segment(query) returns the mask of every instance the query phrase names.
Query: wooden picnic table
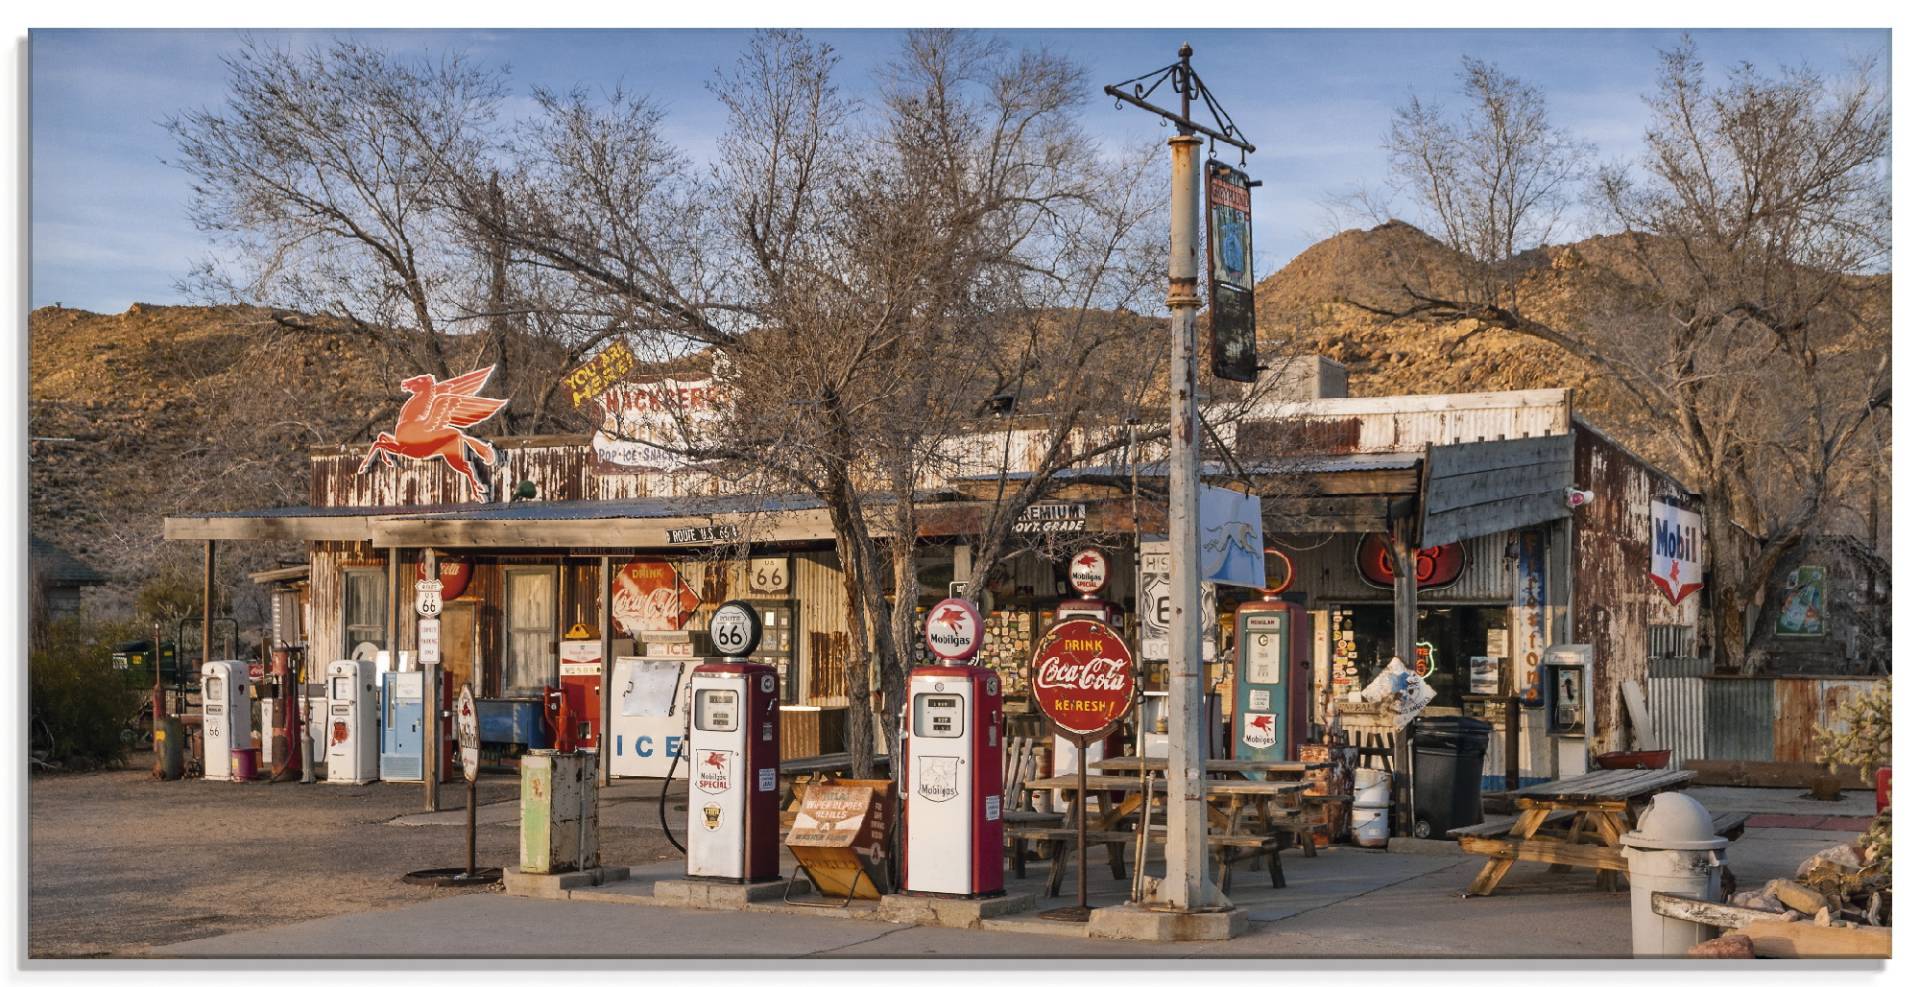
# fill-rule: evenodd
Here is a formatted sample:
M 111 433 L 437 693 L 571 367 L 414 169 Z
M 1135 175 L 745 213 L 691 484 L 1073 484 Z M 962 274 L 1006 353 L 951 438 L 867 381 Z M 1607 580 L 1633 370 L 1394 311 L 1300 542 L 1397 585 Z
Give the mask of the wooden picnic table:
M 1309 771 L 1329 767 L 1329 762 L 1275 761 L 1262 761 L 1238 759 L 1207 759 L 1203 770 L 1210 775 L 1249 774 L 1262 774 L 1278 776 L 1290 775 L 1299 776 Z M 1129 755 L 1108 758 L 1089 764 L 1090 769 L 1139 775 L 1144 761 L 1147 773 L 1165 775 L 1169 759 L 1162 757 L 1142 757 Z
M 1116 879 L 1125 877 L 1123 847 L 1138 836 L 1124 827 L 1130 821 L 1138 821 L 1143 802 L 1148 796 L 1163 804 L 1168 786 L 1164 777 L 1149 778 L 1144 786 L 1138 774 L 1086 775 L 1083 795 L 1078 772 L 1028 781 L 1029 789 L 1066 794 L 1067 813 L 1061 825 L 1021 829 L 1022 838 L 1048 842 L 1052 856 L 1048 896 L 1057 896 L 1064 879 L 1068 846 L 1074 842 L 1080 813 L 1085 811 L 1089 797 L 1099 806 L 1086 820 L 1088 841 L 1108 846 L 1109 864 Z M 1207 782 L 1208 839 L 1219 860 L 1223 892 L 1230 889 L 1233 863 L 1264 856 L 1275 887 L 1285 887 L 1279 855 L 1279 837 L 1295 831 L 1285 825 L 1299 816 L 1298 795 L 1308 787 L 1307 782 L 1227 778 Z M 1165 827 L 1155 825 L 1149 835 L 1153 840 L 1165 842 Z M 1301 842 L 1310 856 L 1313 852 L 1311 838 Z M 1016 861 L 1016 873 L 1024 877 L 1024 861 Z
M 1519 812 L 1511 825 L 1495 822 L 1451 830 L 1465 852 L 1490 857 L 1467 890 L 1466 895 L 1490 895 L 1518 860 L 1549 863 L 1556 872 L 1576 867 L 1594 869 L 1599 887 L 1610 890 L 1617 886 L 1616 874 L 1626 869 L 1619 842 L 1634 823 L 1632 815 L 1656 794 L 1686 787 L 1696 772 L 1678 769 L 1615 769 L 1598 771 L 1516 790 L 1512 798 Z M 1716 829 L 1724 820 L 1716 817 Z

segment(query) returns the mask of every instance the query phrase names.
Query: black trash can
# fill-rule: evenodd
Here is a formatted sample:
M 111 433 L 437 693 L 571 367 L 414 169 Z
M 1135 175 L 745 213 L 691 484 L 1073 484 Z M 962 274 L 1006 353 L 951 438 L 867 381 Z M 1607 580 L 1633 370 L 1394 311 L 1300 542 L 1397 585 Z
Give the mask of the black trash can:
M 1482 769 L 1492 726 L 1488 721 L 1460 716 L 1421 718 L 1412 725 L 1414 835 L 1419 838 L 1446 839 L 1449 829 L 1477 824 L 1483 820 L 1481 794 Z

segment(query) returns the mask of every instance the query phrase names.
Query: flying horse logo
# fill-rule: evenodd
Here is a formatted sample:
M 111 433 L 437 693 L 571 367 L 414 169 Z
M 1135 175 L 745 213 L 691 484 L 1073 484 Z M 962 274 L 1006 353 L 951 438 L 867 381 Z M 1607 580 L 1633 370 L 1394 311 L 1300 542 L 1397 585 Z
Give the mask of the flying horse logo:
M 430 375 L 418 375 L 402 381 L 401 388 L 412 395 L 402 407 L 393 432 L 380 432 L 357 472 L 366 474 L 376 458 L 391 466 L 395 455 L 414 460 L 440 458 L 469 481 L 476 496 L 485 500 L 489 495 L 489 475 L 498 455 L 494 445 L 461 431 L 491 418 L 509 401 L 477 396 L 495 370 L 495 365 L 441 381 Z

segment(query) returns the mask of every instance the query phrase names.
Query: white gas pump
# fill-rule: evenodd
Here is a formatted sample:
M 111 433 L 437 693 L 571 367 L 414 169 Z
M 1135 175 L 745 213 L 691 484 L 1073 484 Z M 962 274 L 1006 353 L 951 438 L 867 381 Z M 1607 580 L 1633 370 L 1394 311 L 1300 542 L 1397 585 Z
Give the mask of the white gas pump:
M 230 780 L 232 776 L 230 758 L 234 749 L 247 747 L 253 726 L 251 701 L 248 694 L 248 662 L 234 660 L 217 660 L 205 663 L 202 668 L 203 776 L 209 780 Z
M 346 659 L 329 662 L 327 673 L 325 750 L 326 782 L 334 784 L 365 784 L 379 779 L 379 732 L 378 714 L 380 702 L 374 661 Z
M 686 874 L 690 878 L 746 883 L 776 879 L 779 875 L 780 836 L 777 785 L 779 768 L 777 672 L 769 665 L 743 660 L 757 648 L 762 633 L 758 613 L 751 604 L 736 601 L 723 604 L 710 619 L 709 631 L 716 649 L 728 659 L 696 666 L 691 675 L 691 720 L 685 752 L 689 766 L 689 812 Z
M 902 884 L 906 893 L 985 897 L 1003 895 L 1002 749 L 1001 689 L 996 673 L 969 663 L 984 641 L 984 624 L 978 611 L 966 600 L 946 599 L 929 610 L 925 638 L 929 651 L 940 659 L 939 664 L 912 669 L 908 684 L 907 734 L 902 752 L 906 764 L 905 856 Z

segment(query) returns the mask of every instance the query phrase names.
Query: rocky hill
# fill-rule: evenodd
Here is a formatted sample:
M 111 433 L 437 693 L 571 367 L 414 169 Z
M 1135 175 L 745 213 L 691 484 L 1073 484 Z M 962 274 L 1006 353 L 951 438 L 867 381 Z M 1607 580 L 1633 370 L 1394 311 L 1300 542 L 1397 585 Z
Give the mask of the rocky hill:
M 198 546 L 165 546 L 159 519 L 168 513 L 307 502 L 305 456 L 311 446 L 365 440 L 398 409 L 395 374 L 371 343 L 357 337 L 290 332 L 254 308 L 135 306 L 116 316 L 49 307 L 30 313 L 30 508 L 33 531 L 125 584 L 170 563 L 197 576 Z M 1546 343 L 1498 333 L 1468 336 L 1465 327 L 1423 328 L 1394 323 L 1340 302 L 1344 297 L 1383 297 L 1401 278 L 1445 280 L 1453 262 L 1446 247 L 1410 225 L 1391 223 L 1371 229 L 1346 231 L 1309 248 L 1258 286 L 1256 298 L 1264 349 L 1272 353 L 1316 352 L 1347 365 L 1354 396 L 1567 386 L 1577 388 L 1576 411 L 1658 464 L 1670 459 L 1622 393 Z M 1615 244 L 1595 240 L 1538 250 L 1520 259 L 1520 299 L 1526 310 L 1546 320 L 1578 320 L 1623 276 Z M 233 586 L 246 565 L 260 568 L 301 552 L 298 545 L 235 547 L 225 565 Z
M 120 315 L 107 315 L 56 307 L 38 309 L 29 315 L 29 515 L 33 533 L 64 547 L 114 580 L 120 596 L 156 571 L 178 570 L 197 578 L 198 547 L 163 543 L 160 520 L 165 514 L 304 502 L 307 498 L 305 452 L 312 445 L 351 439 L 395 407 L 392 376 L 363 341 L 278 330 L 263 311 L 239 307 L 177 307 L 136 304 Z M 300 552 L 300 546 L 235 546 L 221 567 L 228 577 Z

